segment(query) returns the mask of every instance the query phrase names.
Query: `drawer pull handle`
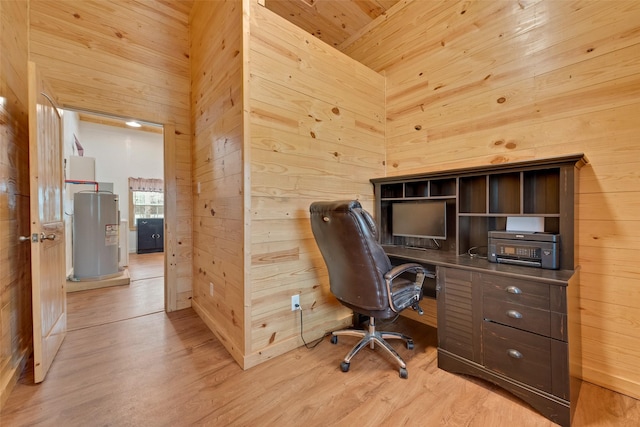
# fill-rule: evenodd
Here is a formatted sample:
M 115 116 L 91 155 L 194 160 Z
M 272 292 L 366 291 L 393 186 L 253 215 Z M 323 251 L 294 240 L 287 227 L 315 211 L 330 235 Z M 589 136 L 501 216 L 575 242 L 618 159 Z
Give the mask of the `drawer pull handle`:
M 515 286 L 508 286 L 506 289 L 507 292 L 513 294 L 522 294 L 522 290 Z
M 515 310 L 508 310 L 506 313 L 508 317 L 515 319 L 520 319 L 524 316 L 521 313 Z
M 508 349 L 507 352 L 507 354 L 511 357 L 515 359 L 519 359 L 523 358 L 523 354 L 518 351 L 514 349 Z

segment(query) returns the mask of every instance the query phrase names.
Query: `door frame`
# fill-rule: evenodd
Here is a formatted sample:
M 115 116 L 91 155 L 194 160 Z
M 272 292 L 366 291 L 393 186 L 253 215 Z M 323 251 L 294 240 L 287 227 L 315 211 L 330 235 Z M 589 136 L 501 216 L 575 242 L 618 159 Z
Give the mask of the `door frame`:
M 177 254 L 177 209 L 176 205 L 177 195 L 176 172 L 175 126 L 173 122 L 156 123 L 139 118 L 140 121 L 163 127 L 163 177 L 165 190 L 164 195 L 164 225 L 165 229 L 164 240 L 164 312 L 176 311 L 178 307 L 177 296 L 178 292 L 177 279 L 177 257 L 173 254 Z M 63 104 L 60 108 L 80 113 L 85 113 L 123 121 L 133 120 L 132 118 L 101 111 L 93 111 L 71 105 Z

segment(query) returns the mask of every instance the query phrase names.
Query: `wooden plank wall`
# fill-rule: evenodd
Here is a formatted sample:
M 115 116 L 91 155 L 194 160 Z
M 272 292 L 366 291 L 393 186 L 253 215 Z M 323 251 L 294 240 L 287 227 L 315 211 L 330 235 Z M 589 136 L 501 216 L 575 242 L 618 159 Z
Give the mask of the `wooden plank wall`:
M 315 200 L 359 199 L 367 210 L 373 209 L 373 192 L 369 179 L 384 174 L 384 78 L 251 0 L 249 49 L 250 181 L 250 282 L 245 286 L 250 298 L 250 335 L 244 364 L 248 367 L 301 345 L 299 313 L 291 313 L 291 296 L 299 293 L 304 319 L 304 336 L 307 342 L 351 322 L 351 313 L 339 305 L 330 293 L 326 268 L 313 238 L 309 223 L 309 205 Z
M 192 149 L 193 174 L 194 258 L 193 306 L 201 317 L 218 337 L 239 364 L 243 364 L 245 331 L 244 198 L 244 182 L 245 162 L 243 122 L 243 18 L 242 3 L 236 0 L 210 2 L 196 2 L 191 13 L 192 110 L 191 117 L 194 134 Z
M 166 258 L 167 304 L 169 311 L 190 306 L 192 293 L 192 249 L 190 119 L 190 75 L 188 19 L 192 1 L 133 0 L 129 1 L 108 0 L 98 1 L 72 0 L 68 1 L 30 0 L 30 59 L 36 63 L 63 106 L 163 124 L 174 133 L 165 137 L 166 214 L 165 248 Z
M 639 218 L 640 120 L 640 1 L 562 1 L 544 0 L 467 2 L 461 1 L 406 1 L 388 11 L 387 16 L 355 42 L 342 48 L 346 53 L 387 76 L 387 174 L 394 175 L 584 152 L 591 163 L 579 172 L 578 233 L 577 261 L 580 265 L 581 323 L 569 326 L 582 329 L 583 379 L 640 399 L 640 265 L 635 259 L 640 236 Z
M 28 4 L 21 1 L 0 1 L 0 8 L 0 234 L 0 409 L 2 408 L 30 353 L 32 341 L 30 247 L 30 243 L 18 243 L 18 236 L 30 234 L 29 213 L 30 206 L 29 175 L 29 150 L 27 111 L 28 104 L 27 87 Z
M 308 206 L 314 199 L 359 198 L 367 208 L 372 208 L 372 188 L 368 180 L 383 173 L 384 149 L 384 78 L 331 48 L 257 4 L 255 0 L 241 2 L 233 1 L 195 2 L 191 17 L 191 28 L 194 221 L 194 307 L 240 365 L 247 368 L 301 345 L 299 316 L 290 310 L 290 295 L 300 294 L 305 317 L 305 338 L 310 340 L 351 321 L 350 312 L 341 307 L 329 294 L 326 269 L 314 242 L 308 222 Z

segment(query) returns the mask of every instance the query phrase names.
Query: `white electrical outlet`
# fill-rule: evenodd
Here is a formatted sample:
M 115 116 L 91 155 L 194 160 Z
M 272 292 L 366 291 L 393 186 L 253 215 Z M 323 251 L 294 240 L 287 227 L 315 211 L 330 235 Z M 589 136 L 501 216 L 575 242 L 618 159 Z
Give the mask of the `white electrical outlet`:
M 213 296 L 214 290 L 214 286 L 212 282 L 210 282 L 209 285 L 209 290 L 210 296 Z
M 300 295 L 298 294 L 291 296 L 291 311 L 301 310 L 300 309 Z

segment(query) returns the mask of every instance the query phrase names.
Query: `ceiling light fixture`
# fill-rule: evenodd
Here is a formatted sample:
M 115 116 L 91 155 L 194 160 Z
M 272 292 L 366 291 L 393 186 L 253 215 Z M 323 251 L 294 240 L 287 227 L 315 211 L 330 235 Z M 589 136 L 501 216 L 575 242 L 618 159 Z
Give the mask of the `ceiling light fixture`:
M 126 125 L 132 127 L 138 128 L 142 126 L 141 124 L 135 121 L 130 121 L 126 122 Z

